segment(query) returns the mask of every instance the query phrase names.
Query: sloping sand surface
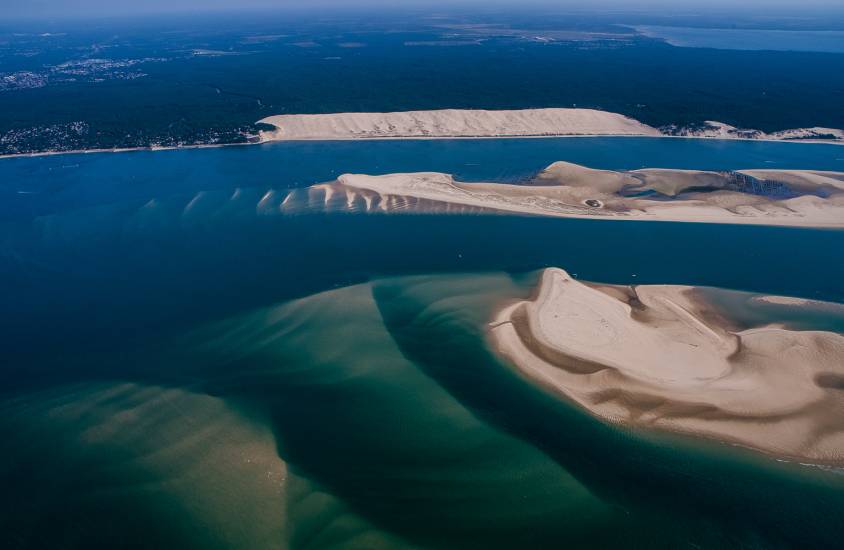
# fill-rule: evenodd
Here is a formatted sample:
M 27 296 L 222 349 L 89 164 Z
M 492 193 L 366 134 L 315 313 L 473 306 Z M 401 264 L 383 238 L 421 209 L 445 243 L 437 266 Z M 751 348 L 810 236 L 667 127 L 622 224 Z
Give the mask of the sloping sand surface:
M 614 193 L 627 185 L 637 185 L 640 181 L 631 175 L 625 173 L 607 170 L 599 170 L 563 161 L 559 161 L 550 165 L 536 176 L 534 183 L 538 185 L 548 185 L 552 186 L 563 185 L 588 188 L 607 193 Z
M 833 332 L 788 330 L 774 326 L 736 331 L 692 287 L 655 285 L 628 287 L 603 287 L 580 283 L 558 268 L 544 271 L 536 299 L 507 306 L 491 323 L 491 339 L 495 347 L 525 375 L 609 422 L 700 435 L 748 447 L 781 457 L 837 465 L 844 465 L 844 336 Z
M 381 113 L 347 113 L 304 115 L 278 115 L 265 118 L 258 122 L 275 126 L 278 130 L 261 133 L 262 140 L 325 140 L 383 138 L 549 136 L 578 135 L 661 135 L 656 129 L 619 114 L 587 109 L 549 108 L 545 109 L 501 110 L 496 111 L 448 109 L 442 110 Z

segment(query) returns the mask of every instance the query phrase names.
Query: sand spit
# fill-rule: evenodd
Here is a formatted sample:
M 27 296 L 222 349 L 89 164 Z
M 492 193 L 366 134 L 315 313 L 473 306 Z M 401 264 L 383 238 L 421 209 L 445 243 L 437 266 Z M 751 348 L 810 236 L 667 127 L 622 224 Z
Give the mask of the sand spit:
M 376 176 L 345 174 L 333 182 L 311 186 L 297 202 L 328 210 L 430 213 L 464 213 L 505 212 L 548 216 L 611 219 L 729 223 L 817 227 L 844 227 L 844 173 L 797 171 L 769 171 L 721 172 L 651 169 L 620 172 L 592 169 L 558 161 L 525 184 L 473 183 L 458 182 L 448 174 L 429 172 Z
M 278 130 L 261 133 L 263 141 L 284 140 L 325 140 L 393 138 L 504 137 L 558 136 L 575 135 L 632 135 L 657 136 L 661 133 L 656 129 L 619 114 L 589 109 L 550 108 L 546 109 L 502 110 L 497 111 L 448 109 L 442 110 L 381 113 L 348 113 L 305 115 L 280 115 L 268 117 L 258 122 L 275 126 Z
M 510 305 L 498 313 L 490 327 L 492 344 L 525 375 L 608 422 L 694 434 L 744 446 L 789 459 L 844 466 L 844 426 L 841 421 L 844 401 L 844 335 L 830 332 L 788 330 L 772 326 L 736 331 L 692 287 L 654 285 L 611 287 L 582 284 L 558 268 L 544 271 L 536 299 Z

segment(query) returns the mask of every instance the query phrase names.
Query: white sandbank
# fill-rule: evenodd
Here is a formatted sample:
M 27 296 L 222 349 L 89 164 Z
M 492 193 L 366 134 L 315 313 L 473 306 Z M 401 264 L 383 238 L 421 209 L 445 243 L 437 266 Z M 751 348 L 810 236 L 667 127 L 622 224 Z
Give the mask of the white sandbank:
M 562 269 L 545 270 L 536 298 L 504 307 L 490 325 L 492 345 L 527 377 L 607 422 L 699 435 L 759 450 L 776 456 L 833 465 L 844 465 L 844 425 L 841 421 L 844 399 L 844 335 L 830 332 L 789 330 L 772 326 L 737 331 L 691 287 L 654 285 L 627 287 L 590 286 L 574 280 Z
M 547 216 L 626 220 L 699 222 L 839 228 L 844 226 L 844 191 L 831 182 L 844 181 L 844 173 L 788 171 L 747 172 L 775 181 L 785 180 L 796 191 L 807 194 L 779 198 L 743 192 L 735 183 L 735 176 L 728 173 L 699 171 L 646 169 L 627 172 L 596 170 L 558 161 L 542 172 L 528 185 L 458 182 L 448 174 L 428 172 L 372 176 L 357 174 L 342 175 L 334 182 L 313 186 L 306 191 L 309 206 L 340 210 L 429 213 L 507 212 Z M 662 197 L 649 196 L 641 193 L 659 193 Z M 705 192 L 695 190 L 703 187 L 713 190 Z

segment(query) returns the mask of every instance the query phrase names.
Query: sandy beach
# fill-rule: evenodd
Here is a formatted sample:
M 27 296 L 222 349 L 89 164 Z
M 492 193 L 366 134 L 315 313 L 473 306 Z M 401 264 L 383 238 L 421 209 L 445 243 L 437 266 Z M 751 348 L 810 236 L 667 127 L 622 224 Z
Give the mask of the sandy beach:
M 674 431 L 736 444 L 788 459 L 841 466 L 844 462 L 844 431 L 835 412 L 844 408 L 844 335 L 830 332 L 790 330 L 771 325 L 739 331 L 692 287 L 660 285 L 624 287 L 580 283 L 562 269 L 546 269 L 534 299 L 509 305 L 499 312 L 489 327 L 492 345 L 524 375 L 608 422 L 643 428 Z
M 565 162 L 556 162 L 524 184 L 476 183 L 458 182 L 448 174 L 429 172 L 372 176 L 346 173 L 333 182 L 313 186 L 307 190 L 307 202 L 311 207 L 335 210 L 430 213 L 480 213 L 503 212 L 560 217 L 577 217 L 612 220 L 671 221 L 844 228 L 844 172 L 760 171 L 718 172 L 683 170 L 648 169 L 620 172 L 593 169 Z

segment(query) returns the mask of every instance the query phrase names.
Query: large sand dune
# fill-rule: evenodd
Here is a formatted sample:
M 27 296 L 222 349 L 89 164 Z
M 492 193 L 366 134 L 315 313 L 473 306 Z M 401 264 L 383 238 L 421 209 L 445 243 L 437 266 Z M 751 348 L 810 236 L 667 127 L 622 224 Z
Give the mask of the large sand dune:
M 819 227 L 844 227 L 844 172 L 770 171 L 719 172 L 651 169 L 620 172 L 593 169 L 558 161 L 525 184 L 475 183 L 457 182 L 451 175 L 430 172 L 373 176 L 347 173 L 331 183 L 321 184 L 285 197 L 280 207 L 307 204 L 308 208 L 354 211 L 456 213 L 507 212 L 547 216 L 662 221 L 676 221 Z
M 525 375 L 609 422 L 701 435 L 800 460 L 839 465 L 844 464 L 844 335 L 830 332 L 789 330 L 775 325 L 738 331 L 691 287 L 653 285 L 629 287 L 603 287 L 580 283 L 560 269 L 545 270 L 536 299 L 513 304 L 500 311 L 492 324 L 491 337 L 495 347 Z
M 324 140 L 390 138 L 500 137 L 510 137 L 584 135 L 661 135 L 656 129 L 619 114 L 589 109 L 548 108 L 544 109 L 504 110 L 499 111 L 446 109 L 442 110 L 381 113 L 355 113 L 278 115 L 265 118 L 258 122 L 275 126 L 278 130 L 262 133 L 262 140 Z
M 276 115 L 265 118 L 257 122 L 276 127 L 275 130 L 259 132 L 260 141 L 291 140 L 317 140 L 431 138 L 573 136 L 581 135 L 652 136 L 671 136 L 728 139 L 799 140 L 833 141 L 844 140 L 844 130 L 819 127 L 791 129 L 768 133 L 759 130 L 739 128 L 714 120 L 688 126 L 668 125 L 658 129 L 621 114 L 591 109 L 573 108 L 538 108 L 514 110 L 450 109 L 378 113 L 362 112 Z

